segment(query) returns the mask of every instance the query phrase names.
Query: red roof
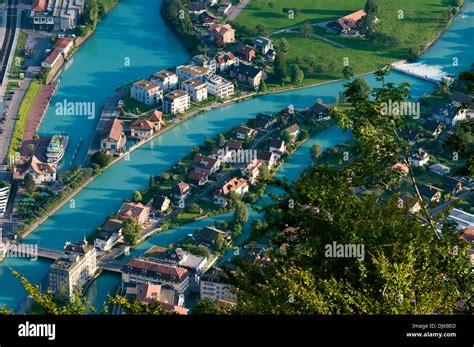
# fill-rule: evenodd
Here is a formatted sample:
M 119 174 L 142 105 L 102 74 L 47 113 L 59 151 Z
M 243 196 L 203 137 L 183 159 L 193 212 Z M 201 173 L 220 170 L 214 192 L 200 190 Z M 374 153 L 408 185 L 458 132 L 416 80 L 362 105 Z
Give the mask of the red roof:
M 47 6 L 48 0 L 33 0 L 31 7 L 31 10 L 37 12 L 43 12 L 46 10 Z
M 339 25 L 345 29 L 349 29 L 353 28 L 358 21 L 363 17 L 367 15 L 366 14 L 364 10 L 360 10 L 340 18 L 338 21 Z
M 58 39 L 56 43 L 55 42 L 55 47 L 61 49 L 66 49 L 69 45 L 73 43 L 73 39 L 68 37 L 64 37 L 59 39 Z
M 144 119 L 140 119 L 135 121 L 130 125 L 131 129 L 142 130 L 152 130 L 153 128 L 153 124 L 149 121 Z

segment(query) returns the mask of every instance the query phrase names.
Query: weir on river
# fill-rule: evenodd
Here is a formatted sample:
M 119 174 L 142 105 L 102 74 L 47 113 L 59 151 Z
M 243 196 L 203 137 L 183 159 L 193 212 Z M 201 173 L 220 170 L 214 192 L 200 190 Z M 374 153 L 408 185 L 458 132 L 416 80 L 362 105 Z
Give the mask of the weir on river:
M 274 113 L 289 105 L 301 108 L 311 106 L 318 97 L 326 103 L 332 103 L 345 82 L 337 82 L 299 90 L 264 96 L 208 112 L 175 127 L 134 152 L 129 161 L 120 161 L 80 192 L 75 198 L 75 208 L 63 207 L 54 214 L 25 241 L 34 242 L 45 248 L 58 250 L 63 248 L 65 241 L 79 241 L 101 224 L 109 214 L 117 210 L 123 199 L 130 197 L 133 191 L 141 189 L 147 185 L 150 175 L 157 175 L 187 153 L 192 147 L 204 142 L 205 138 L 213 136 L 243 122 L 261 112 Z M 139 0 L 123 0 L 99 25 L 93 37 L 83 45 L 73 59 L 70 67 L 62 73 L 62 82 L 53 100 L 40 129 L 41 134 L 49 134 L 65 128 L 72 136 L 72 148 L 82 138 L 90 142 L 96 123 L 85 118 L 73 119 L 56 116 L 53 110 L 55 101 L 66 99 L 70 101 L 83 101 L 93 98 L 98 110 L 114 92 L 116 87 L 168 67 L 188 61 L 189 57 L 179 43 L 168 30 L 158 14 L 161 1 Z M 470 66 L 470 43 L 472 34 L 473 1 L 466 1 L 463 11 L 467 15 L 467 19 L 457 18 L 449 30 L 420 59 L 423 63 L 441 65 L 446 72 L 456 74 Z M 50 262 L 42 260 L 35 262 L 24 259 L 6 259 L 0 266 L 0 303 L 15 308 L 26 295 L 20 282 L 10 274 L 9 266 L 23 273 L 31 282 L 37 283 L 46 276 Z M 312 138 L 286 162 L 279 174 L 293 177 L 310 163 L 309 148 L 316 141 L 326 146 L 334 146 L 349 139 L 337 128 L 332 128 Z M 168 245 L 185 236 L 198 225 L 211 224 L 213 219 L 203 220 L 155 236 L 133 251 L 131 255 L 137 255 L 152 244 Z M 107 292 L 112 292 L 118 280 L 117 276 L 105 273 L 88 290 L 89 300 L 97 306 L 101 305 Z M 412 87 L 412 95 L 416 98 L 433 91 L 433 84 L 395 72 L 389 77 L 392 82 L 409 82 Z M 83 146 L 74 164 L 84 159 L 89 146 Z M 373 87 L 377 83 L 371 74 L 365 77 Z M 453 55 L 458 57 L 459 64 L 455 66 L 451 63 Z M 123 66 L 123 60 L 128 57 L 131 62 L 131 66 Z M 68 153 L 65 163 L 69 163 L 72 154 Z

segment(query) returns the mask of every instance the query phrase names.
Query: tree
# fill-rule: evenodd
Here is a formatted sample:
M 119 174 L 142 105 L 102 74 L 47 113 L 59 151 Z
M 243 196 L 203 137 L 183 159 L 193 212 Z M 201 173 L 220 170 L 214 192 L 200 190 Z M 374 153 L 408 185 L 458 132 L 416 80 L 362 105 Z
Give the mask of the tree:
M 287 53 L 289 48 L 288 40 L 285 38 L 283 38 L 280 40 L 280 44 L 279 49 L 280 50 L 285 53 Z
M 276 82 L 281 83 L 284 81 L 287 76 L 286 65 L 286 56 L 283 50 L 280 49 L 277 53 L 274 63 L 274 77 Z
M 29 194 L 33 194 L 36 190 L 36 185 L 32 176 L 30 173 L 27 173 L 24 178 L 23 183 L 25 188 L 28 193 Z
M 266 31 L 265 27 L 261 24 L 257 24 L 256 29 L 257 34 L 260 36 L 264 36 L 266 35 Z
M 314 159 L 312 160 L 317 160 L 321 155 L 323 150 L 322 146 L 320 143 L 316 143 L 312 146 L 311 151 L 311 157 Z
M 97 164 L 102 168 L 106 167 L 110 163 L 111 159 L 111 157 L 106 154 L 106 153 L 102 151 L 97 151 L 99 152 L 94 153 L 91 158 L 91 162 Z
M 349 79 L 353 77 L 354 75 L 354 71 L 352 67 L 348 66 L 344 66 L 343 70 L 342 71 L 343 75 L 345 79 Z
M 222 235 L 219 234 L 214 241 L 214 247 L 216 251 L 222 254 L 226 249 L 226 246 L 227 248 L 226 242 Z
M 303 129 L 303 131 L 302 129 L 299 135 L 299 140 L 301 141 L 305 141 L 309 138 L 309 134 L 307 130 Z
M 293 64 L 292 69 L 291 75 L 291 79 L 292 83 L 298 85 L 302 83 L 304 79 L 304 74 L 297 64 Z
M 218 140 L 219 146 L 224 146 L 227 140 L 226 139 L 224 135 L 223 134 L 219 134 L 218 136 Z
M 262 183 L 264 183 L 268 182 L 271 178 L 271 173 L 267 165 L 265 163 L 263 166 L 262 164 L 259 170 L 258 181 Z
M 137 219 L 133 217 L 130 217 L 123 222 L 122 232 L 125 239 L 131 246 L 135 246 L 137 243 L 141 235 L 142 231 L 142 224 L 138 223 Z
M 194 203 L 190 204 L 187 208 L 188 212 L 193 213 L 200 213 L 201 208 L 200 207 L 197 203 Z
M 366 37 L 370 37 L 376 32 L 377 26 L 377 19 L 375 15 L 371 14 L 367 14 L 367 15 L 362 17 L 357 23 L 357 28 L 362 34 L 368 36 Z
M 263 92 L 261 93 L 267 92 L 267 85 L 264 79 L 262 79 L 260 83 L 260 89 L 259 87 L 260 92 Z
M 348 101 L 355 105 L 357 101 L 366 100 L 370 94 L 371 90 L 370 86 L 364 78 L 358 77 L 354 81 L 344 84 L 345 90 L 343 94 L 347 101 Z
M 233 220 L 235 224 L 242 224 L 248 221 L 249 216 L 248 211 L 247 205 L 245 203 L 241 202 L 236 205 L 233 217 Z
M 376 0 L 367 0 L 365 6 L 365 11 L 368 15 L 369 14 L 376 16 L 378 13 L 378 5 Z
M 308 23 L 304 23 L 300 28 L 300 35 L 304 38 L 308 38 L 312 36 L 314 31 L 312 25 Z
M 132 196 L 132 201 L 136 203 L 140 202 L 142 199 L 142 195 L 139 191 L 135 191 Z
M 381 32 L 376 32 L 371 35 L 371 40 L 372 38 L 373 42 L 382 47 L 387 48 L 396 49 L 400 44 L 400 40 L 395 36 Z

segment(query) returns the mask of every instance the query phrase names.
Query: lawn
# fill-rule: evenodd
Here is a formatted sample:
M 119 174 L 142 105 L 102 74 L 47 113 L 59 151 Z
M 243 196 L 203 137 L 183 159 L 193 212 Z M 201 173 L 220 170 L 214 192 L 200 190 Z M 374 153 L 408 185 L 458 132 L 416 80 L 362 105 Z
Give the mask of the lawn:
M 20 149 L 23 136 L 24 132 L 27 122 L 30 111 L 35 100 L 41 89 L 42 85 L 41 83 L 35 80 L 32 80 L 23 98 L 19 108 L 18 113 L 9 147 L 8 154 L 9 159 L 13 155 Z
M 372 71 L 382 67 L 388 63 L 408 58 L 410 49 L 424 46 L 431 42 L 441 30 L 446 27 L 446 14 L 450 6 L 451 0 L 378 0 L 379 8 L 378 18 L 380 19 L 379 30 L 398 38 L 400 44 L 396 47 L 382 47 L 364 38 L 348 38 L 340 37 L 327 33 L 323 28 L 315 27 L 314 33 L 330 39 L 347 47 L 341 48 L 315 38 L 304 38 L 298 33 L 272 36 L 277 45 L 283 36 L 288 40 L 289 46 L 287 67 L 290 72 L 291 65 L 296 62 L 303 63 L 303 67 L 308 67 L 307 59 L 313 56 L 319 64 L 326 66 L 325 71 L 321 74 L 307 74 L 304 84 L 311 84 L 342 77 L 343 59 L 348 58 L 349 65 L 354 68 L 356 74 Z M 239 25 L 254 29 L 258 23 L 264 26 L 266 34 L 281 29 L 300 25 L 305 22 L 318 23 L 333 20 L 360 9 L 364 8 L 365 0 L 334 0 L 330 1 L 316 0 L 281 0 L 277 1 L 261 0 L 251 0 L 249 4 L 237 18 L 235 22 Z M 300 12 L 292 19 L 282 10 L 286 8 L 297 8 Z
M 26 32 L 24 31 L 20 31 L 18 38 L 17 44 L 13 61 L 11 69 L 11 74 L 15 76 L 18 76 L 21 71 L 22 68 L 24 63 L 25 52 L 24 52 L 27 36 Z
M 128 96 L 126 96 L 122 98 L 124 102 L 124 106 L 123 108 L 125 112 L 130 112 L 136 114 L 137 114 L 137 108 L 142 114 L 148 112 L 157 108 L 158 106 L 157 104 L 149 105 L 144 104 L 136 100 L 135 100 Z

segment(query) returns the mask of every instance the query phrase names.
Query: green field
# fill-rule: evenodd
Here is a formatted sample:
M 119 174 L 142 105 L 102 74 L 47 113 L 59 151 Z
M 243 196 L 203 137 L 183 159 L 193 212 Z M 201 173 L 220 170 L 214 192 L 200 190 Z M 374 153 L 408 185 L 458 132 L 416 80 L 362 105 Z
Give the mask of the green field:
M 288 40 L 289 48 L 287 55 L 287 65 L 288 71 L 295 62 L 299 63 L 305 72 L 305 79 L 304 84 L 311 84 L 342 77 L 343 59 L 348 58 L 349 64 L 358 74 L 379 69 L 388 63 L 408 58 L 410 49 L 423 47 L 432 41 L 440 31 L 444 29 L 448 23 L 448 12 L 454 0 L 379 0 L 379 31 L 396 37 L 399 41 L 398 46 L 385 48 L 372 42 L 365 38 L 346 38 L 327 33 L 322 27 L 314 27 L 314 34 L 321 35 L 346 47 L 342 48 L 316 38 L 303 38 L 298 32 L 271 36 L 277 45 L 283 36 Z M 366 0 L 334 0 L 330 1 L 316 0 L 251 0 L 249 4 L 235 20 L 238 25 L 253 29 L 260 23 L 264 28 L 267 35 L 278 30 L 301 25 L 307 22 L 314 24 L 334 20 L 342 16 L 363 8 Z M 325 66 L 324 73 L 314 73 L 305 69 L 309 64 L 311 55 L 317 63 Z M 287 14 L 283 12 L 283 8 L 297 8 L 299 12 L 294 19 L 290 19 Z M 398 18 L 402 13 L 403 19 Z
M 42 87 L 42 84 L 35 80 L 32 80 L 23 98 L 18 111 L 18 116 L 14 128 L 8 151 L 8 159 L 13 155 L 20 149 L 23 137 L 24 132 L 28 119 L 29 114 L 33 104 Z

